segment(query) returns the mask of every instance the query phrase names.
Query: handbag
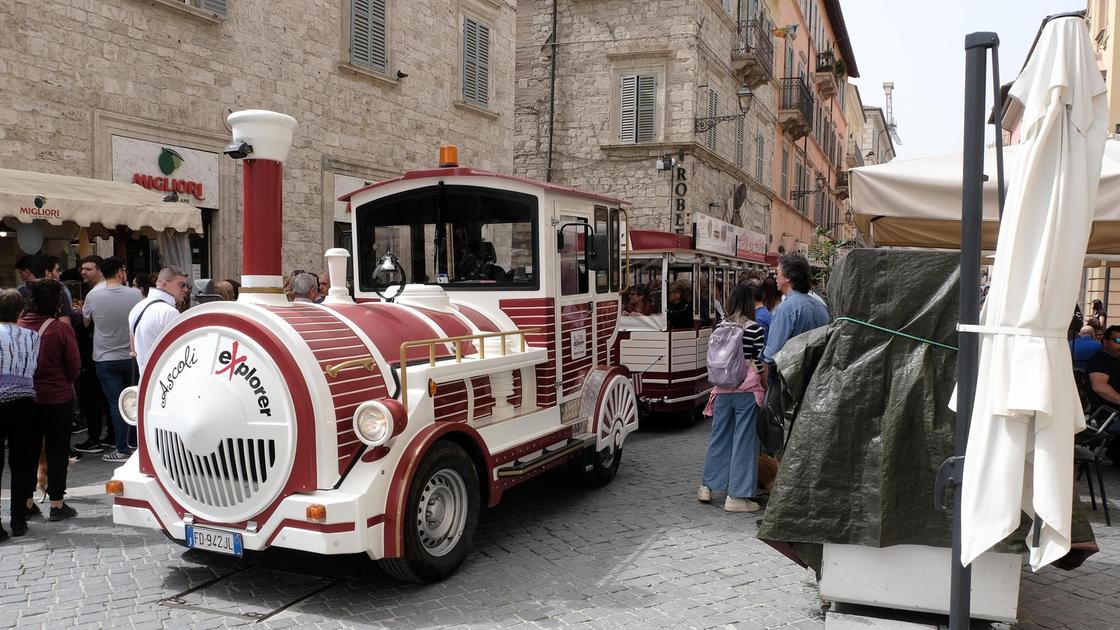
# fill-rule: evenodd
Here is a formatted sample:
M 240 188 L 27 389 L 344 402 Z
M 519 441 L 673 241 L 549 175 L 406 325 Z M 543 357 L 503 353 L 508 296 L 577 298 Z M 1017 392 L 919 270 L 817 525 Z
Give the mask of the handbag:
M 773 369 L 770 375 L 765 394 L 763 407 L 756 423 L 756 428 L 761 450 L 772 457 L 779 458 L 784 449 L 786 441 L 786 435 L 785 416 L 781 378 Z

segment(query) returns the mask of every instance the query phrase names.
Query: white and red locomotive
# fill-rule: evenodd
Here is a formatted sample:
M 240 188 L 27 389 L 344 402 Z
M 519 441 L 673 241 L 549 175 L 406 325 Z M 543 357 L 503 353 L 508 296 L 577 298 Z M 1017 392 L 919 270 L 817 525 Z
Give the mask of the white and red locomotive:
M 138 426 L 139 449 L 108 483 L 115 523 L 158 529 L 190 547 L 237 554 L 277 546 L 327 554 L 366 552 L 401 580 L 434 581 L 450 575 L 466 557 L 482 505 L 494 506 L 508 488 L 563 463 L 600 485 L 615 476 L 626 436 L 637 427 L 637 404 L 629 374 L 615 356 L 619 313 L 621 202 L 605 196 L 457 166 L 453 150 L 441 151 L 441 166 L 368 186 L 347 196 L 355 215 L 354 301 L 345 287 L 347 251 L 327 251 L 331 288 L 323 304 L 289 303 L 281 291 L 281 169 L 291 144 L 296 120 L 273 112 L 254 110 L 230 114 L 234 143 L 227 153 L 244 159 L 244 276 L 239 301 L 208 303 L 189 310 L 160 336 L 138 386 L 125 391 L 119 403 L 127 419 Z

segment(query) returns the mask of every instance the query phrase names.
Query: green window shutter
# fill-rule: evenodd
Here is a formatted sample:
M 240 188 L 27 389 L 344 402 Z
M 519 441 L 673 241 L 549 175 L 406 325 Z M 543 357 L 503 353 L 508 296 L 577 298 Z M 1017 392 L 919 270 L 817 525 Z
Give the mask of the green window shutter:
M 489 103 L 488 75 L 489 67 L 489 50 L 490 44 L 489 27 L 466 16 L 464 20 L 463 82 L 463 99 L 486 107 Z
M 637 76 L 637 83 L 636 142 L 652 142 L 655 138 L 656 96 L 656 76 Z
M 228 13 L 228 0 L 201 0 L 199 7 L 200 6 L 203 10 L 217 14 L 225 17 Z
M 360 66 L 384 73 L 388 71 L 387 52 L 386 0 L 351 0 L 351 63 Z
M 619 140 L 623 143 L 636 143 L 637 101 L 637 88 L 638 76 L 622 76 L 620 91 L 620 129 Z

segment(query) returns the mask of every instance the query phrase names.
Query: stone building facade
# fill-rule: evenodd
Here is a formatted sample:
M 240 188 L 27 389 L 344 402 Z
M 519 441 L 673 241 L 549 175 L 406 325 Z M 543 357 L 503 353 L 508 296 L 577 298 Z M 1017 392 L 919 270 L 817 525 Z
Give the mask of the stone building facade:
M 776 202 L 773 206 L 772 247 L 781 252 L 802 252 L 815 262 L 811 253 L 820 238 L 840 239 L 843 222 L 843 205 L 846 189 L 844 156 L 847 148 L 848 123 L 845 109 L 849 78 L 859 76 L 840 5 L 839 0 L 779 0 L 775 20 L 782 37 L 775 41 L 779 87 L 778 118 L 776 127 L 779 143 L 774 152 Z M 817 228 L 823 228 L 825 235 L 819 237 Z
M 270 109 L 290 114 L 301 123 L 284 173 L 284 270 L 323 268 L 322 253 L 348 232 L 346 207 L 334 199 L 368 181 L 394 176 L 407 169 L 435 166 L 440 143 L 457 143 L 463 164 L 510 173 L 513 158 L 515 0 L 302 0 L 294 3 L 265 0 L 9 0 L 0 4 L 4 36 L 0 41 L 0 167 L 104 179 L 119 178 L 125 146 L 169 148 L 190 163 L 203 163 L 214 183 L 199 204 L 208 223 L 208 276 L 237 278 L 240 272 L 240 166 L 220 153 L 230 140 L 224 117 L 231 109 Z
M 707 215 L 764 235 L 769 233 L 769 207 L 774 197 L 771 154 L 775 143 L 776 103 L 771 37 L 762 25 L 748 32 L 749 2 L 702 0 L 667 2 L 522 0 L 518 2 L 515 135 L 515 168 L 518 174 L 613 195 L 631 202 L 630 227 L 691 234 L 693 223 Z M 745 85 L 750 91 L 750 106 L 742 116 L 739 94 Z M 720 122 L 697 119 L 725 118 Z

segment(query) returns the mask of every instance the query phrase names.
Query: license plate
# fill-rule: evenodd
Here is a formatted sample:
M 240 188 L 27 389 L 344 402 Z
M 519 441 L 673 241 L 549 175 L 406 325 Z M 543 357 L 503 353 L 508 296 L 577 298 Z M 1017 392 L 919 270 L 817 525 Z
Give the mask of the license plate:
M 242 535 L 238 533 L 193 526 L 186 526 L 186 543 L 189 548 L 211 551 L 239 557 L 243 556 L 243 550 Z

